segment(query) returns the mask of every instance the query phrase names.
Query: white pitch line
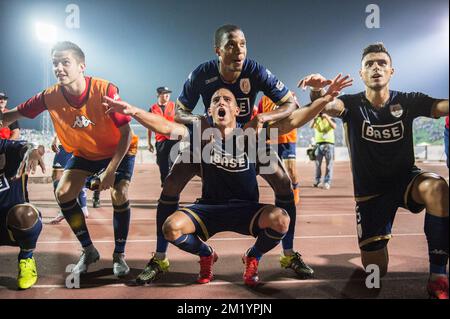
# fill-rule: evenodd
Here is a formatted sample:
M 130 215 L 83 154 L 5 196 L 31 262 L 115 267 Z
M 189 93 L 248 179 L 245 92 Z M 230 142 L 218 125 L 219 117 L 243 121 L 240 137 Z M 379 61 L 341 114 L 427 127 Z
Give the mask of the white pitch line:
M 345 213 L 341 214 L 297 214 L 296 216 L 300 218 L 311 217 L 334 217 L 349 216 L 353 217 L 357 216 L 353 213 Z M 88 224 L 91 221 L 111 221 L 114 219 L 110 218 L 91 218 L 91 217 L 87 219 Z M 131 218 L 131 221 L 154 221 L 157 219 L 155 218 Z M 397 215 L 403 215 L 414 216 L 414 214 L 410 213 L 397 213 Z M 50 217 L 45 216 L 44 218 L 47 219 L 54 218 L 49 216 Z
M 348 279 L 320 279 L 298 280 L 287 280 L 265 281 L 261 282 L 264 284 L 283 285 L 297 284 L 295 285 L 315 284 L 338 283 L 357 282 L 363 279 Z M 145 287 L 185 287 L 190 288 L 195 287 L 199 287 L 199 285 L 186 286 L 186 283 L 153 283 Z M 99 288 L 117 288 L 128 287 L 132 288 L 141 286 L 132 286 L 121 283 L 120 284 L 94 285 L 90 285 L 88 284 L 83 287 L 82 285 L 81 289 L 86 288 L 94 287 Z M 422 280 L 428 278 L 427 276 L 420 276 L 416 277 L 401 277 L 383 278 L 382 281 L 393 281 L 391 282 L 401 281 Z M 207 286 L 224 286 L 235 285 L 239 286 L 243 285 L 242 281 L 226 282 L 228 281 L 213 281 L 206 285 Z M 52 285 L 34 285 L 32 289 L 45 289 L 66 288 L 63 284 L 54 284 Z M 0 287 L 0 289 L 7 289 L 7 287 Z M 203 290 L 205 286 L 201 286 Z
M 356 234 L 352 235 L 338 235 L 316 236 L 297 236 L 293 239 L 318 239 L 341 238 L 356 238 Z M 213 238 L 208 241 L 229 241 L 246 240 L 250 240 L 254 241 L 255 239 L 252 237 L 232 237 L 228 238 Z M 71 244 L 80 243 L 76 240 L 72 240 L 68 241 L 38 241 L 38 245 L 44 245 L 48 244 L 52 245 L 57 244 Z M 127 243 L 139 243 L 156 242 L 156 239 L 137 239 L 133 240 L 127 240 Z M 416 236 L 425 236 L 425 233 L 407 233 L 403 234 L 394 234 L 393 237 Z M 94 240 L 93 243 L 98 244 L 110 243 L 114 243 L 114 240 Z

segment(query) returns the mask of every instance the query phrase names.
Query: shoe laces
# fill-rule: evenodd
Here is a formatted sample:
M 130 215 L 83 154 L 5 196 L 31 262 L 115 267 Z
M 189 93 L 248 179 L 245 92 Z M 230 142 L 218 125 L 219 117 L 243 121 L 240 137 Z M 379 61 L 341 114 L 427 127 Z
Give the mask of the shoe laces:
M 20 260 L 21 267 L 21 271 L 22 275 L 26 273 L 34 273 L 34 269 L 32 259 L 30 258 L 26 258 L 28 259 L 24 259 Z

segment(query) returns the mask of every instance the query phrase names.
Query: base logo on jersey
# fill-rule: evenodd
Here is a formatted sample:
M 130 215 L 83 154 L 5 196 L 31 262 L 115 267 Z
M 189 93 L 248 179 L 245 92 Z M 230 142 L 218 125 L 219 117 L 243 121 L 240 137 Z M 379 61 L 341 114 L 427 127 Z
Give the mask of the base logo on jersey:
M 250 81 L 248 78 L 244 78 L 240 80 L 240 87 L 241 91 L 245 94 L 249 94 L 251 90 L 251 86 Z
M 90 120 L 84 116 L 76 116 L 75 121 L 72 127 L 74 128 L 78 127 L 79 128 L 85 128 L 92 124 L 93 125 L 95 126 L 95 123 L 94 123 Z
M 403 115 L 403 108 L 400 104 L 396 104 L 394 105 L 390 105 L 390 112 L 394 117 L 399 118 Z
M 8 181 L 5 175 L 3 174 L 1 174 L 0 177 L 0 193 L 4 191 L 9 190 L 10 188 Z
M 245 171 L 249 169 L 249 162 L 247 153 L 243 153 L 238 155 L 232 155 L 227 153 L 218 146 L 214 145 L 211 151 L 211 164 L 219 168 L 229 172 L 240 172 Z
M 378 143 L 389 143 L 398 141 L 404 138 L 404 126 L 402 120 L 391 124 L 383 125 L 371 125 L 368 121 L 364 121 L 362 128 L 362 137 L 366 140 Z

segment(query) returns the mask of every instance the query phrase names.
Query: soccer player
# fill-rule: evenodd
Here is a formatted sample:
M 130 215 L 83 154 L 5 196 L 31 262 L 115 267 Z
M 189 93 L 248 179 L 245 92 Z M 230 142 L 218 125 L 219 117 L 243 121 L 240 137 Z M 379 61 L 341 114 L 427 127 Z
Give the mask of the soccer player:
M 99 190 L 111 189 L 111 196 L 114 210 L 113 219 L 115 246 L 113 257 L 113 272 L 117 277 L 125 276 L 130 270 L 125 260 L 125 246 L 129 228 L 130 210 L 127 191 L 133 172 L 138 137 L 134 135 L 129 124 L 131 117 L 112 113 L 106 116 L 102 100 L 103 96 L 119 99 L 117 87 L 108 81 L 84 75 L 86 67 L 84 52 L 75 44 L 70 42 L 59 42 L 52 49 L 53 70 L 58 82 L 14 109 L 4 113 L 4 125 L 22 117 L 33 118 L 45 110 L 49 112 L 58 137 L 65 150 L 74 155 L 67 164 L 65 170 L 56 190 L 57 200 L 65 218 L 84 250 L 72 272 L 85 273 L 90 265 L 99 259 L 99 253 L 92 243 L 82 210 L 77 200 L 78 195 L 85 184 L 86 178 L 101 171 Z
M 421 93 L 407 93 L 391 90 L 389 84 L 394 71 L 391 56 L 382 43 L 375 43 L 365 48 L 362 57 L 360 76 L 365 85 L 365 91 L 351 95 L 343 95 L 326 106 L 325 110 L 329 115 L 341 117 L 346 128 L 352 165 L 354 189 L 356 204 L 357 232 L 363 266 L 376 263 L 380 268 L 381 274 L 386 274 L 388 267 L 388 254 L 387 245 L 390 238 L 392 225 L 398 208 L 403 207 L 415 214 L 426 209 L 424 230 L 428 244 L 430 271 L 427 289 L 431 298 L 448 299 L 448 285 L 447 268 L 449 245 L 449 188 L 447 182 L 437 174 L 423 171 L 415 166 L 413 142 L 413 120 L 420 116 L 437 118 L 449 115 L 448 99 L 435 99 Z M 309 86 L 313 88 L 311 93 L 312 101 L 323 93 L 322 88 L 329 82 L 322 75 L 316 74 L 305 77 L 299 84 L 304 87 Z
M 72 156 L 72 154 L 68 153 L 59 142 L 58 138 L 55 134 L 51 147 L 52 151 L 56 153 L 53 161 L 52 180 L 54 193 L 56 190 L 58 185 L 61 178 L 63 174 L 64 169 L 66 165 Z M 78 196 L 78 201 L 85 217 L 88 218 L 89 214 L 87 206 L 87 190 L 84 186 Z M 57 215 L 50 221 L 50 224 L 59 224 L 64 218 L 62 211 L 59 211 Z
M 23 141 L 12 141 L 4 139 L 0 139 L 0 246 L 16 246 L 20 247 L 20 251 L 18 255 L 18 270 L 17 285 L 19 289 L 27 289 L 32 287 L 37 281 L 38 277 L 35 259 L 33 255 L 39 235 L 42 229 L 41 215 L 37 208 L 28 203 L 27 180 L 27 174 L 35 172 L 37 166 L 40 166 L 43 172 L 45 172 L 45 167 L 42 158 L 44 154 L 44 150 L 43 146 L 36 147 Z
M 292 187 L 294 195 L 295 204 L 298 204 L 300 199 L 299 194 L 300 190 L 298 186 L 299 181 L 298 180 L 296 164 L 296 155 L 297 133 L 297 129 L 295 129 L 290 132 L 286 134 L 278 136 L 278 141 L 271 141 L 271 143 L 275 143 L 277 147 L 278 155 L 283 162 L 287 170 L 292 183 Z M 276 104 L 265 95 L 261 97 L 261 98 L 258 104 L 258 109 L 257 113 L 266 113 L 272 111 L 277 108 Z
M 233 93 L 240 108 L 240 112 L 237 118 L 238 125 L 247 128 L 253 125 L 258 129 L 269 122 L 286 118 L 296 107 L 294 99 L 286 86 L 266 68 L 254 61 L 246 58 L 247 54 L 246 39 L 244 33 L 237 25 L 224 25 L 216 30 L 214 39 L 215 51 L 218 58 L 204 63 L 199 66 L 190 74 L 176 103 L 177 111 L 175 121 L 191 126 L 198 116 L 191 114 L 201 97 L 206 110 L 209 106 L 213 93 L 219 88 L 226 87 Z M 182 162 L 178 159 L 172 167 L 164 185 L 158 204 L 157 213 L 157 237 L 156 252 L 149 262 L 146 268 L 139 277 L 144 281 L 151 281 L 169 269 L 169 261 L 166 255 L 168 243 L 164 238 L 162 231 L 162 226 L 165 220 L 169 215 L 178 210 L 179 195 L 192 177 L 200 174 L 200 167 L 198 163 L 188 163 Z M 275 193 L 275 205 L 288 212 L 290 219 L 290 227 L 282 242 L 283 248 L 283 253 L 280 258 L 281 267 L 293 269 L 300 278 L 309 278 L 313 276 L 314 270 L 304 263 L 299 253 L 294 251 L 293 243 L 296 220 L 296 210 L 291 181 L 280 161 L 280 169 L 277 174 L 262 175 L 272 187 Z M 256 120 L 249 123 L 256 97 L 260 90 L 277 104 L 278 108 L 270 112 L 257 115 Z
M 258 155 L 262 152 L 243 131 L 236 131 L 239 127 L 237 120 L 240 109 L 232 92 L 227 88 L 220 88 L 213 93 L 208 114 L 212 119 L 213 126 L 219 130 L 213 138 L 202 141 L 202 199 L 193 205 L 178 209 L 170 215 L 163 225 L 163 232 L 166 239 L 181 249 L 200 256 L 200 268 L 199 283 L 208 283 L 213 279 L 212 266 L 217 259 L 217 255 L 214 250 L 203 242 L 218 232 L 233 231 L 246 235 L 251 235 L 257 238 L 255 245 L 249 248 L 243 259 L 245 264 L 244 281 L 246 285 L 253 286 L 258 283 L 258 264 L 262 256 L 276 246 L 289 230 L 290 219 L 286 211 L 277 207 L 258 203 L 259 197 L 258 186 L 256 178 L 257 172 L 258 156 L 252 157 L 250 152 L 255 150 Z M 105 97 L 105 104 L 110 108 L 109 112 L 120 112 L 126 115 L 130 115 L 147 128 L 162 134 L 184 136 L 188 135 L 188 129 L 183 125 L 175 123 L 130 105 L 123 101 L 118 101 Z M 340 86 L 333 83 L 325 97 L 315 101 L 311 107 L 302 109 L 295 124 L 301 126 L 313 118 L 328 101 L 335 90 L 340 90 Z M 276 157 L 272 163 L 275 171 L 280 167 Z M 151 282 L 142 279 L 139 275 L 137 282 L 141 284 Z M 266 149 L 264 140 L 263 153 Z M 240 138 L 242 143 L 237 142 Z M 256 122 L 257 118 L 251 120 Z

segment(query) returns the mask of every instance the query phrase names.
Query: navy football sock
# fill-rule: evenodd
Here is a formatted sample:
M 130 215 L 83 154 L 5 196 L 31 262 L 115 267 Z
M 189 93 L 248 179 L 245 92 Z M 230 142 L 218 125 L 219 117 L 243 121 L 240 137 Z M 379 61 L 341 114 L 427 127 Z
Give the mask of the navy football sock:
M 446 271 L 447 266 L 449 250 L 449 217 L 439 217 L 426 213 L 425 216 L 425 222 L 424 229 L 426 236 L 428 244 L 429 257 L 430 267 L 430 273 L 441 274 L 447 274 L 447 269 Z
M 295 231 L 296 217 L 296 209 L 293 193 L 284 196 L 278 195 L 276 196 L 275 205 L 280 208 L 284 209 L 288 214 L 290 218 L 290 222 L 288 231 L 282 241 L 282 245 L 284 250 L 292 250 L 293 248 L 294 235 Z
M 173 244 L 182 250 L 202 257 L 206 257 L 212 255 L 212 251 L 210 247 L 205 243 L 201 240 L 200 240 L 198 236 L 191 234 L 187 234 L 179 237 L 179 238 L 172 242 L 172 244 Z
M 156 252 L 159 253 L 165 254 L 168 246 L 168 242 L 165 238 L 162 231 L 162 227 L 166 219 L 172 214 L 179 209 L 179 196 L 168 196 L 161 194 L 160 198 L 158 202 L 156 218 L 157 230 L 157 243 Z
M 129 231 L 129 228 L 131 212 L 129 204 L 129 200 L 127 202 L 121 205 L 113 205 L 114 210 L 113 217 L 113 224 L 114 232 L 115 246 L 114 253 L 124 253 L 127 239 Z
M 38 216 L 36 221 L 34 225 L 27 229 L 18 229 L 9 225 L 9 228 L 12 233 L 14 238 L 18 244 L 20 248 L 20 252 L 18 256 L 19 260 L 23 259 L 32 258 L 34 249 L 36 248 L 37 241 L 42 229 L 42 222 L 40 217 Z
M 81 243 L 82 247 L 86 247 L 92 244 L 85 220 L 85 217 L 83 213 L 81 208 L 76 199 L 70 201 L 65 203 L 59 203 L 62 212 L 66 220 L 71 228 L 73 232 Z
M 278 245 L 285 235 L 284 233 L 280 233 L 270 228 L 266 228 L 261 230 L 258 236 L 254 246 L 249 249 L 247 256 L 251 257 L 255 257 L 259 260 L 266 253 L 271 250 Z

